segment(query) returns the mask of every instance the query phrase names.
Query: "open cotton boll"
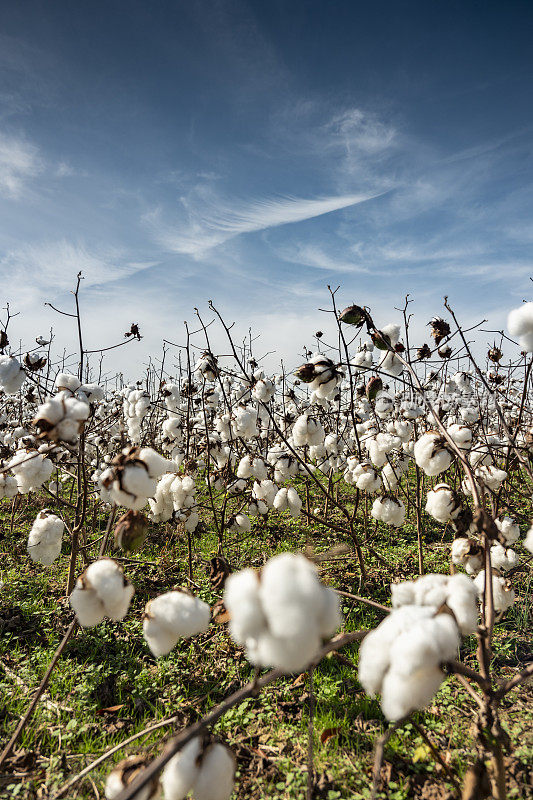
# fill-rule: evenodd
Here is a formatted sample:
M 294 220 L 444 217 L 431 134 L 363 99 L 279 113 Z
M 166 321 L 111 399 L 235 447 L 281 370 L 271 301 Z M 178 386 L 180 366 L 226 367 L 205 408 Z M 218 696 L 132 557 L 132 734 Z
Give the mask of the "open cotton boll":
M 451 576 L 436 574 L 429 574 L 412 581 L 407 581 L 396 584 L 391 584 L 391 598 L 393 607 L 398 608 L 404 606 L 432 606 L 436 612 L 444 603 L 454 612 L 456 622 L 463 635 L 472 634 L 477 628 L 477 622 L 478 618 L 476 600 L 476 588 L 472 580 L 463 574 L 459 574 Z
M 183 800 L 191 790 L 199 774 L 199 767 L 197 762 L 201 752 L 201 743 L 199 737 L 195 737 L 190 741 L 170 759 L 163 770 L 161 777 L 161 783 L 163 787 L 165 800 Z
M 192 790 L 194 800 L 229 800 L 234 788 L 235 758 L 229 749 L 221 743 L 212 743 L 206 749 L 202 755 L 200 768 L 193 785 Z
M 493 567 L 504 572 L 517 566 L 519 561 L 518 556 L 514 550 L 510 549 L 505 549 L 501 544 L 497 543 L 491 547 L 490 551 L 491 557 L 491 563 Z
M 106 616 L 113 620 L 122 620 L 127 613 L 135 588 L 125 579 L 122 568 L 114 560 L 107 558 L 102 558 L 92 563 L 78 579 L 70 598 L 70 604 L 76 614 L 79 623 L 84 627 L 90 627 L 99 623 Z
M 147 759 L 143 756 L 130 756 L 117 764 L 113 770 L 107 776 L 105 787 L 105 794 L 106 800 L 115 800 L 125 788 L 137 778 L 139 774 L 147 766 Z M 135 794 L 135 800 L 156 800 L 160 794 L 160 786 L 158 777 L 156 776 L 149 781 L 144 787 Z
M 151 448 L 141 448 L 138 457 L 143 462 L 147 469 L 148 474 L 150 478 L 154 479 L 158 478 L 170 469 L 172 468 L 172 463 L 159 454 Z
M 54 464 L 43 454 L 33 450 L 23 448 L 18 450 L 7 465 L 14 475 L 16 479 L 19 493 L 24 494 L 38 488 L 50 478 L 54 468 Z
M 170 591 L 149 601 L 145 608 L 143 622 L 143 634 L 153 654 L 158 657 L 169 653 L 176 644 L 179 638 L 187 638 L 205 631 L 209 625 L 210 617 L 210 608 L 206 603 L 186 593 L 178 591 Z
M 460 502 L 454 491 L 446 483 L 436 484 L 433 490 L 430 490 L 427 495 L 426 504 L 425 508 L 428 514 L 438 521 L 444 524 L 451 520 L 456 518 L 462 508 Z
M 291 636 L 276 636 L 269 631 L 264 632 L 255 642 L 248 641 L 246 654 L 249 661 L 255 664 L 265 666 L 271 666 L 281 670 L 286 673 L 300 672 L 309 665 L 317 653 L 320 646 L 320 638 L 317 628 L 310 627 L 306 630 Z
M 498 613 L 503 613 L 515 602 L 515 592 L 508 580 L 501 576 L 493 575 L 492 580 L 493 596 L 494 610 Z M 483 601 L 485 578 L 485 570 L 482 570 L 474 580 L 480 601 Z
M 458 537 L 452 542 L 451 551 L 451 559 L 453 564 L 457 565 L 464 566 L 468 574 L 477 574 L 483 565 L 483 554 L 482 549 L 478 543 L 471 539 L 464 537 Z
M 399 527 L 404 523 L 406 510 L 402 501 L 396 498 L 385 496 L 375 498 L 371 511 L 371 516 L 375 519 L 391 525 L 395 527 Z
M 467 406 L 459 409 L 459 413 L 464 423 L 468 424 L 472 424 L 479 419 L 479 411 L 475 407 Z
M 525 548 L 531 553 L 533 553 L 533 526 L 531 526 L 528 531 L 526 535 L 525 539 L 523 543 Z
M 16 496 L 18 492 L 18 487 L 16 478 L 8 475 L 4 473 L 0 473 L 0 499 L 6 498 L 10 499 Z
M 375 493 L 381 489 L 381 482 L 378 474 L 370 462 L 363 462 L 355 467 L 352 472 L 356 487 L 368 493 Z
M 269 508 L 274 508 L 274 500 L 278 492 L 278 488 L 272 481 L 267 479 L 267 480 L 256 481 L 253 486 L 252 493 L 257 500 L 263 500 Z
M 76 392 L 81 386 L 81 382 L 78 377 L 68 373 L 58 373 L 55 379 L 54 387 L 58 392 L 65 389 L 71 392 Z
M 266 629 L 267 623 L 262 607 L 259 592 L 259 579 L 257 573 L 251 569 L 247 569 L 229 575 L 226 580 L 224 590 L 224 604 L 230 614 L 229 630 L 232 637 L 238 644 L 245 645 L 248 639 L 256 639 Z
M 507 472 L 493 465 L 479 467 L 475 472 L 475 475 L 482 480 L 486 487 L 493 491 L 497 491 L 508 476 Z
M 296 491 L 293 487 L 289 487 L 287 491 L 287 505 L 291 515 L 295 518 L 299 516 L 301 512 L 302 506 L 302 501 Z
M 402 373 L 404 366 L 402 362 L 395 353 L 388 351 L 384 355 L 379 364 L 378 369 L 394 377 L 398 377 Z
M 363 346 L 354 356 L 351 361 L 351 364 L 355 373 L 362 372 L 372 368 L 373 362 L 372 352 L 367 347 Z
M 504 538 L 506 545 L 511 545 L 517 542 L 520 537 L 520 531 L 519 527 L 511 517 L 506 516 L 501 519 L 495 519 L 495 523 Z
M 423 469 L 424 473 L 429 476 L 435 476 L 445 471 L 450 465 L 452 461 L 452 455 L 445 447 L 445 441 L 439 433 L 430 431 L 422 435 L 414 445 L 414 454 L 415 460 L 418 466 Z
M 56 558 L 60 555 L 62 542 L 62 537 L 65 526 L 62 520 L 54 514 L 49 513 L 47 510 L 43 510 L 37 516 L 34 522 L 28 538 L 27 549 L 29 554 L 33 561 L 40 563 L 46 566 L 50 566 Z
M 524 303 L 509 313 L 507 321 L 507 326 L 511 336 L 518 338 L 521 348 L 529 352 L 533 352 L 533 302 Z
M 20 390 L 26 378 L 26 374 L 18 360 L 14 357 L 6 355 L 0 355 L 0 388 L 7 394 L 14 394 Z
M 465 425 L 453 424 L 448 426 L 447 430 L 450 436 L 460 449 L 467 451 L 471 448 L 472 444 L 473 436 L 471 429 Z
M 58 441 L 75 444 L 83 428 L 84 421 L 89 417 L 90 407 L 88 403 L 76 399 L 64 391 L 39 406 L 33 422 L 39 433 L 39 438 L 45 438 L 51 441 Z
M 247 455 L 240 460 L 236 473 L 238 478 L 247 479 L 253 475 L 252 465 L 252 461 L 251 456 Z

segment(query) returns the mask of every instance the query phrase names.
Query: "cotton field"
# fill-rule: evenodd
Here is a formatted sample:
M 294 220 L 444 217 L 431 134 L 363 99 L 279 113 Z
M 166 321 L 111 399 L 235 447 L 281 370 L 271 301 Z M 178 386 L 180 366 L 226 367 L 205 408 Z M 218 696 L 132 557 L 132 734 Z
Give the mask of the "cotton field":
M 75 328 L 68 348 L 77 354 L 65 365 L 61 344 L 30 327 L 23 350 L 10 340 L 9 314 L 0 331 L 0 500 L 2 535 L 1 591 L 3 695 L 10 699 L 3 715 L 2 785 L 14 796 L 37 798 L 105 797 L 109 800 L 271 798 L 432 797 L 522 797 L 529 781 L 523 747 L 530 732 L 533 664 L 527 650 L 531 611 L 533 423 L 530 386 L 533 360 L 533 302 L 509 310 L 507 328 L 501 332 L 465 331 L 448 303 L 427 323 L 425 340 L 414 340 L 408 305 L 377 321 L 362 297 L 357 305 L 331 290 L 331 308 L 317 313 L 317 330 L 325 313 L 336 334 L 317 332 L 304 355 L 296 351 L 276 370 L 264 367 L 249 343 L 234 340 L 231 325 L 212 303 L 166 360 L 129 377 L 101 376 L 106 347 L 95 354 L 79 348 Z M 143 330 L 135 323 L 123 340 L 132 349 Z M 211 349 L 214 339 L 225 342 L 221 354 Z

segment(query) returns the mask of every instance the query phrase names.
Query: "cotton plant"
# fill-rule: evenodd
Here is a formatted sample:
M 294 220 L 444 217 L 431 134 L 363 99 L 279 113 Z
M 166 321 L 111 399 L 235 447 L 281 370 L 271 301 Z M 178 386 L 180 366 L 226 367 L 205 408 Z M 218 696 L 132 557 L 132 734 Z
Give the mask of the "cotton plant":
M 320 583 L 315 566 L 303 556 L 286 553 L 271 558 L 261 571 L 260 575 L 250 568 L 228 576 L 225 587 L 224 603 L 230 614 L 229 631 L 236 643 L 245 647 L 248 660 L 258 666 L 271 666 L 288 673 L 301 670 L 310 664 L 318 652 L 322 639 L 331 636 L 341 623 L 340 607 L 337 595 Z
M 151 405 L 150 394 L 146 391 L 129 387 L 124 390 L 123 412 L 127 427 L 128 437 L 133 444 L 138 444 L 140 441 L 142 421 L 150 409 Z
M 406 509 L 403 503 L 400 499 L 390 495 L 382 495 L 374 500 L 371 510 L 371 516 L 378 521 L 388 524 L 394 527 L 401 527 L 405 520 Z

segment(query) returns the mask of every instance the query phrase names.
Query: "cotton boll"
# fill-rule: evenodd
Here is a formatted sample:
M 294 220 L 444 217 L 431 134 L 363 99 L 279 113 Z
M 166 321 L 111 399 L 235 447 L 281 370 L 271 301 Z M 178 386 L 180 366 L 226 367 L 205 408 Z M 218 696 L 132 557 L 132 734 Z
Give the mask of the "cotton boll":
M 201 752 L 201 743 L 199 737 L 195 737 L 190 741 L 168 761 L 161 775 L 161 783 L 163 787 L 165 800 L 183 800 L 191 790 L 199 774 L 198 758 Z
M 407 676 L 402 675 L 392 670 L 387 673 L 383 681 L 381 707 L 384 714 L 388 720 L 395 721 L 407 716 L 412 711 L 423 708 L 428 705 L 438 690 L 444 678 L 444 673 L 436 665 L 416 670 Z
M 273 506 L 277 511 L 282 512 L 288 509 L 288 488 L 282 488 L 278 490 L 278 491 L 274 499 Z
M 376 498 L 372 506 L 371 513 L 373 518 L 395 527 L 399 527 L 404 523 L 406 510 L 404 504 L 397 498 L 384 496 Z
M 162 475 L 172 466 L 170 462 L 151 448 L 141 448 L 138 457 L 146 467 L 148 474 L 151 479 L 159 478 Z
M 452 461 L 452 455 L 445 447 L 445 442 L 442 436 L 435 432 L 429 432 L 422 435 L 414 445 L 414 455 L 417 465 L 429 476 L 435 476 L 445 471 L 450 465 Z
M 59 556 L 61 551 L 62 537 L 64 529 L 64 523 L 59 517 L 44 510 L 40 512 L 34 522 L 28 538 L 27 550 L 32 560 L 40 563 L 46 566 L 50 566 L 53 562 Z
M 493 567 L 503 572 L 507 571 L 518 565 L 518 556 L 514 550 L 510 549 L 505 549 L 501 544 L 497 543 L 491 547 L 490 551 L 491 557 L 491 563 Z
M 483 565 L 483 553 L 481 548 L 478 543 L 465 537 L 458 537 L 452 542 L 451 551 L 451 559 L 453 564 L 464 566 L 466 570 L 469 574 L 477 574 Z
M 472 424 L 476 422 L 479 418 L 479 411 L 475 407 L 471 407 L 463 407 L 459 409 L 460 416 L 464 423 L 468 424 Z
M 493 491 L 498 491 L 503 482 L 507 479 L 508 475 L 505 471 L 500 469 L 493 465 L 482 466 L 475 471 L 475 475 L 482 480 L 486 487 Z
M 126 614 L 134 592 L 134 587 L 126 581 L 121 567 L 113 559 L 103 558 L 91 563 L 85 572 L 85 579 L 92 587 L 103 604 L 106 616 L 116 620 L 121 620 Z
M 515 602 L 515 592 L 508 580 L 498 575 L 492 575 L 492 582 L 494 610 L 498 613 L 503 613 Z M 485 580 L 485 570 L 482 570 L 474 580 L 480 601 L 483 601 Z
M 55 380 L 54 387 L 58 392 L 62 390 L 68 390 L 73 393 L 79 389 L 81 385 L 81 381 L 75 376 L 68 373 L 58 373 Z
M 456 495 L 447 484 L 442 483 L 435 486 L 433 490 L 429 491 L 427 495 L 426 504 L 425 508 L 428 514 L 438 521 L 444 524 L 457 517 L 461 509 L 460 501 Z
M 529 352 L 533 352 L 533 302 L 524 303 L 509 313 L 507 322 L 507 326 L 511 336 L 518 338 L 521 348 Z
M 17 495 L 18 491 L 18 487 L 16 478 L 8 475 L 4 473 L 0 473 L 0 499 L 6 498 L 11 499 Z
M 251 569 L 246 569 L 236 573 L 229 575 L 225 582 L 224 603 L 230 614 L 229 630 L 232 637 L 238 644 L 244 645 L 248 639 L 256 639 L 266 628 L 267 622 L 263 611 L 259 594 L 259 581 L 257 573 Z
M 319 635 L 324 638 L 332 636 L 342 623 L 342 615 L 340 607 L 339 597 L 331 588 L 325 588 L 322 594 L 322 608 L 319 614 L 318 619 Z
M 207 747 L 202 756 L 201 765 L 193 786 L 193 794 L 194 800 L 229 800 L 234 788 L 235 759 L 232 753 L 224 744 L 214 743 Z
M 252 476 L 253 472 L 252 467 L 252 460 L 250 456 L 246 454 L 240 461 L 237 470 L 237 477 L 240 478 L 246 479 Z
M 18 360 L 14 357 L 0 354 L 0 388 L 7 394 L 14 394 L 20 390 L 26 378 L 26 374 Z
M 456 622 L 463 634 L 467 635 L 475 631 L 477 626 L 476 587 L 471 579 L 461 574 L 450 576 L 435 574 L 429 574 L 412 581 L 407 581 L 391 585 L 391 594 L 392 604 L 394 608 L 406 606 L 430 606 L 436 611 L 445 603 L 454 613 Z
M 528 531 L 526 535 L 526 537 L 523 543 L 525 548 L 531 553 L 533 554 L 533 526 L 531 526 Z
M 302 501 L 294 488 L 289 487 L 287 491 L 287 501 L 288 509 L 291 515 L 295 518 L 299 516 L 301 512 L 302 506 Z
M 276 636 L 269 632 L 263 633 L 252 648 L 248 642 L 247 657 L 253 664 L 276 667 L 286 673 L 300 672 L 308 666 L 315 656 L 320 646 L 320 637 L 316 629 L 311 628 L 292 636 Z
M 452 424 L 447 429 L 450 436 L 460 449 L 467 451 L 471 448 L 473 437 L 471 429 L 466 426 L 467 425 Z
M 520 537 L 520 531 L 519 527 L 511 517 L 506 516 L 501 519 L 496 519 L 495 523 L 505 541 L 505 545 L 511 545 L 517 542 Z
M 394 377 L 398 377 L 403 372 L 404 366 L 402 362 L 397 355 L 389 351 L 383 356 L 383 357 L 379 364 L 379 370 L 380 370 Z
M 105 613 L 103 604 L 93 589 L 84 585 L 83 579 L 79 578 L 69 599 L 70 604 L 76 615 L 78 623 L 83 627 L 92 627 L 100 623 L 104 619 Z
M 147 603 L 144 614 L 143 623 L 143 630 L 144 636 L 152 652 L 157 656 L 166 655 L 176 644 L 179 638 L 187 638 L 205 631 L 209 625 L 210 617 L 210 608 L 206 603 L 186 593 L 178 591 L 171 591 L 155 598 Z
M 147 759 L 142 756 L 130 756 L 117 764 L 107 777 L 105 787 L 105 794 L 106 800 L 115 800 L 128 785 L 133 782 L 147 765 Z M 135 795 L 135 800 L 154 800 L 159 797 L 160 791 L 159 779 L 156 777 L 151 780 L 140 790 Z
M 373 493 L 379 491 L 381 487 L 380 477 L 370 462 L 364 462 L 356 466 L 353 472 L 356 487 L 368 493 Z

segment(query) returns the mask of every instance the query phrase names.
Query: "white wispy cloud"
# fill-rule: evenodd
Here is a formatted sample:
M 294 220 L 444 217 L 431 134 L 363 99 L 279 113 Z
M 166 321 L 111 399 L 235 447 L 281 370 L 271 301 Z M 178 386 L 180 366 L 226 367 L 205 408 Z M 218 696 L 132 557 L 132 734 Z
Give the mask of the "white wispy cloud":
M 196 257 L 238 235 L 261 231 L 280 226 L 304 221 L 360 204 L 379 196 L 379 192 L 378 193 L 353 194 L 310 199 L 291 197 L 268 198 L 255 201 L 248 204 L 232 204 L 211 199 L 199 203 L 197 199 L 193 200 L 182 200 L 187 213 L 187 220 L 178 222 L 174 225 L 164 222 L 161 210 L 157 209 L 144 216 L 144 220 L 152 229 L 154 237 L 160 245 L 170 252 L 187 254 Z
M 37 147 L 25 139 L 0 133 L 0 193 L 8 196 L 17 198 L 21 195 L 28 181 L 40 173 L 44 166 Z

